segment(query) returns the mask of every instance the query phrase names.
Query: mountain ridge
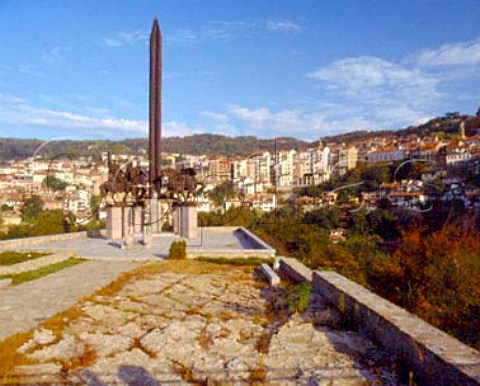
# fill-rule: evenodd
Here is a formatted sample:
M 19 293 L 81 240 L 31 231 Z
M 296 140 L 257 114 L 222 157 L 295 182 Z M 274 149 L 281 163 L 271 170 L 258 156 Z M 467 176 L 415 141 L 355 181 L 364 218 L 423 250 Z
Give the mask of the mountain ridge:
M 291 137 L 279 137 L 272 139 L 266 139 L 253 136 L 245 136 L 231 137 L 226 135 L 206 133 L 180 137 L 166 137 L 162 139 L 162 151 L 167 153 L 190 154 L 196 155 L 203 154 L 210 156 L 216 155 L 233 156 L 248 156 L 258 152 L 295 149 L 300 150 L 316 144 L 321 140 L 326 142 L 347 143 L 369 140 L 379 136 L 405 136 L 410 134 L 427 135 L 442 132 L 449 136 L 458 133 L 461 121 L 465 122 L 465 129 L 468 135 L 475 135 L 480 129 L 480 108 L 476 116 L 461 115 L 457 113 L 451 113 L 441 117 L 434 118 L 424 124 L 409 126 L 400 130 L 364 131 L 356 131 L 324 137 L 314 141 L 307 141 Z M 115 153 L 137 154 L 148 149 L 148 138 L 128 138 L 120 140 L 64 140 L 51 142 L 43 146 L 38 154 L 44 157 L 54 157 L 61 154 L 73 156 L 84 155 L 91 155 L 103 151 L 109 150 Z M 20 159 L 32 156 L 39 147 L 47 141 L 35 139 L 0 138 L 0 163 L 12 159 Z

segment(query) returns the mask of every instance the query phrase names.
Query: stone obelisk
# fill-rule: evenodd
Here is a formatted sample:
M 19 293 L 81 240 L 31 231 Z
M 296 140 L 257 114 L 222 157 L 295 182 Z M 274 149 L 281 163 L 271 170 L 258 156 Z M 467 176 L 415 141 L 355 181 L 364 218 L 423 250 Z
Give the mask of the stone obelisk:
M 155 17 L 153 24 L 150 37 L 150 85 L 149 96 L 149 169 L 150 199 L 146 206 L 149 212 L 149 221 L 146 227 L 149 228 L 149 232 L 157 233 L 161 231 L 161 224 L 160 203 L 158 199 L 160 193 L 161 183 L 161 111 L 162 63 L 162 38 L 158 21 Z
M 150 82 L 149 105 L 149 181 L 153 191 L 160 193 L 161 159 L 161 98 L 162 76 L 162 38 L 157 18 L 155 18 L 152 28 L 150 38 Z

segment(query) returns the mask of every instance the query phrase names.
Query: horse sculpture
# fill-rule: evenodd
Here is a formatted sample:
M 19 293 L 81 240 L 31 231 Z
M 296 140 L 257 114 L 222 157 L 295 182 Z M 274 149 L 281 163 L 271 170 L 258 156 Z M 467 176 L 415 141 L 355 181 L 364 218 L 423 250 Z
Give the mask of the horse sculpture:
M 107 181 L 100 185 L 100 192 L 102 196 L 106 198 L 110 196 L 114 203 L 119 203 L 116 199 L 118 194 L 123 194 L 122 201 L 125 205 L 129 196 L 138 201 L 146 198 L 147 194 L 148 173 L 143 169 L 138 166 L 134 166 L 130 164 L 123 170 L 119 165 L 111 163 L 109 166 L 109 176 Z M 177 199 L 181 196 L 190 197 L 196 188 L 195 171 L 192 169 L 183 169 L 180 173 L 172 168 L 166 168 L 162 170 L 158 181 L 154 181 L 154 185 L 159 187 L 159 196 L 164 198 Z

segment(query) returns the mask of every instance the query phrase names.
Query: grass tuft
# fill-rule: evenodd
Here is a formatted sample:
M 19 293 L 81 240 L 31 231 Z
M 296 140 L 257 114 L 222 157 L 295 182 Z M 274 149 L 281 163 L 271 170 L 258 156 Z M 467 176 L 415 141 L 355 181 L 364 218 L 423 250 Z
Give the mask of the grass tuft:
M 0 266 L 6 266 L 18 264 L 26 261 L 31 260 L 49 255 L 51 253 L 28 252 L 24 252 L 6 251 L 0 253 Z
M 68 259 L 57 263 L 56 263 L 43 267 L 37 269 L 16 274 L 4 275 L 0 276 L 0 279 L 8 278 L 12 278 L 12 284 L 15 285 L 30 281 L 35 280 L 39 278 L 56 272 L 69 267 L 76 265 L 87 260 L 84 259 L 72 257 Z

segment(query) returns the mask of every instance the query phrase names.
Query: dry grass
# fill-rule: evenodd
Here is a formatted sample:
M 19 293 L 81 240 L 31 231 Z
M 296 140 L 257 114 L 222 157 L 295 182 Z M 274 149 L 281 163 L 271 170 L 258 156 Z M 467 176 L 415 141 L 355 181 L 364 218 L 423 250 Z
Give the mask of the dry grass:
M 156 353 L 150 351 L 143 346 L 142 347 L 140 340 L 141 340 L 141 336 L 140 338 L 135 338 L 133 343 L 132 346 L 130 346 L 129 350 L 136 348 L 140 350 L 150 357 L 151 358 L 156 358 Z
M 74 356 L 74 357 L 67 361 L 64 360 L 60 361 L 62 367 L 62 371 L 65 373 L 81 368 L 87 367 L 92 365 L 95 361 L 97 359 L 97 355 L 95 351 L 91 346 L 85 345 L 83 352 L 79 355 Z
M 249 385 L 266 385 L 266 372 L 264 364 L 260 362 L 256 368 L 252 370 L 251 370 L 248 382 Z
M 61 338 L 63 334 L 65 327 L 78 318 L 85 315 L 85 314 L 78 304 L 71 308 L 61 312 L 48 319 L 40 325 L 44 328 L 51 330 L 53 334 L 57 336 L 57 338 Z
M 203 349 L 208 350 L 213 342 L 211 334 L 204 330 L 202 330 L 198 336 L 197 339 L 198 342 Z
M 24 333 L 16 334 L 1 342 L 0 343 L 0 384 L 10 384 L 14 383 L 12 376 L 12 372 L 16 366 L 30 364 L 29 359 L 24 355 L 17 352 L 18 348 L 20 347 L 31 339 L 33 335 L 32 331 Z
M 180 362 L 174 362 L 173 367 L 174 371 L 186 382 L 188 382 L 194 385 L 203 386 L 207 386 L 207 381 L 196 376 L 193 370 L 187 366 L 186 366 Z
M 33 329 L 27 332 L 14 335 L 5 340 L 0 343 L 0 381 L 3 383 L 10 383 L 6 381 L 10 378 L 15 367 L 18 366 L 33 363 L 25 355 L 17 352 L 19 348 L 33 338 Z M 51 330 L 58 340 L 62 337 L 62 333 L 65 327 L 73 320 L 83 315 L 83 311 L 76 305 L 68 310 L 58 313 L 41 324 L 38 328 L 43 328 Z M 85 352 L 85 354 L 78 358 L 74 358 L 72 365 L 62 364 L 62 367 L 80 366 L 84 363 L 92 364 L 88 361 L 92 360 L 92 352 Z
M 235 315 L 234 317 L 233 313 L 227 310 L 222 310 L 216 315 L 221 321 L 226 322 L 232 319 L 234 319 Z
M 266 354 L 268 353 L 271 337 L 272 334 L 267 330 L 262 333 L 262 334 L 256 342 L 255 344 L 255 348 L 258 352 Z

